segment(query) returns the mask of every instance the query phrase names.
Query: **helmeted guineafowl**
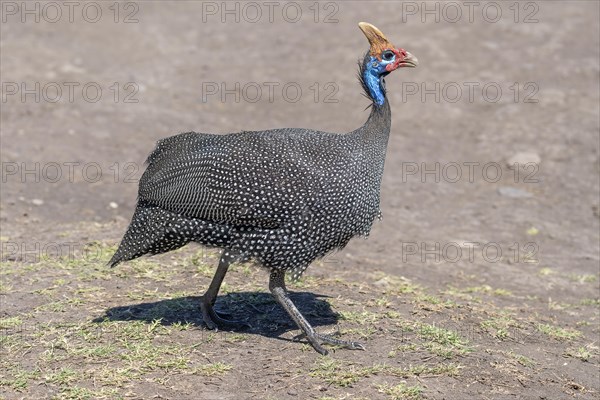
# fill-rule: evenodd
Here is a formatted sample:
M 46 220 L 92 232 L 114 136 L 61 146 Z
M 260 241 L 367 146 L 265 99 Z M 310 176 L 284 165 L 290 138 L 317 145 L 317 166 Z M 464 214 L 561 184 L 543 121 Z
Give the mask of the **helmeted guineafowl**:
M 366 94 L 372 101 L 370 116 L 363 126 L 347 134 L 340 134 L 289 128 L 218 135 L 190 132 L 160 140 L 147 160 L 148 166 L 140 181 L 137 207 L 124 238 L 110 262 L 112 266 L 148 253 L 157 254 L 176 249 L 192 241 L 224 249 L 214 277 L 201 302 L 202 319 L 210 329 L 233 323 L 220 317 L 213 309 L 219 288 L 231 262 L 254 260 L 270 270 L 269 288 L 275 298 L 300 328 L 310 344 L 321 354 L 328 353 L 321 345 L 326 343 L 353 349 L 363 349 L 363 345 L 318 334 L 301 314 L 289 298 L 284 283 L 284 274 L 289 271 L 296 280 L 311 262 L 333 250 L 343 248 L 351 238 L 358 235 L 367 236 L 375 219 L 380 216 L 380 188 L 391 121 L 390 107 L 385 92 L 384 77 L 397 68 L 417 66 L 417 59 L 405 50 L 394 47 L 378 29 L 370 24 L 362 22 L 358 25 L 370 42 L 370 49 L 360 63 L 360 81 Z

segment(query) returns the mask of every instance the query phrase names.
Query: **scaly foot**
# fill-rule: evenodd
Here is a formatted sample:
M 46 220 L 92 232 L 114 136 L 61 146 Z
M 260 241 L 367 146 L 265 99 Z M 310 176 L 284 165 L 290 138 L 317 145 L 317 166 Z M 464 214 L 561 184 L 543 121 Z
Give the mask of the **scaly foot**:
M 203 297 L 200 303 L 201 312 L 202 312 L 203 321 L 206 325 L 208 329 L 218 331 L 219 327 L 234 328 L 247 328 L 251 326 L 243 321 L 233 320 L 229 320 L 221 316 L 213 309 L 213 305 Z
M 354 350 L 366 350 L 364 346 L 360 343 L 351 341 L 346 341 L 334 338 L 330 335 L 325 335 L 319 334 L 315 332 L 313 335 L 308 335 L 304 333 L 299 334 L 293 338 L 294 341 L 298 341 L 303 338 L 306 338 L 313 348 L 318 352 L 323 355 L 327 355 L 328 351 L 320 345 L 323 343 Z

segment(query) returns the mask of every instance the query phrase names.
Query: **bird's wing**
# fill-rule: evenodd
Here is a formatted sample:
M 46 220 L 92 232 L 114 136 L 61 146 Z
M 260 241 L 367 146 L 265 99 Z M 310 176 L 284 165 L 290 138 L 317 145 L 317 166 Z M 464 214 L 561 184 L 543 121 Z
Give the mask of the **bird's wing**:
M 286 218 L 305 213 L 318 205 L 320 189 L 323 172 L 298 158 L 285 153 L 286 140 L 270 141 L 259 135 L 218 136 L 205 134 L 187 133 L 161 140 L 148 159 L 148 167 L 140 181 L 139 198 L 167 210 L 195 218 L 221 223 L 258 228 L 273 229 L 284 223 Z M 278 148 L 274 148 L 269 143 L 275 143 Z

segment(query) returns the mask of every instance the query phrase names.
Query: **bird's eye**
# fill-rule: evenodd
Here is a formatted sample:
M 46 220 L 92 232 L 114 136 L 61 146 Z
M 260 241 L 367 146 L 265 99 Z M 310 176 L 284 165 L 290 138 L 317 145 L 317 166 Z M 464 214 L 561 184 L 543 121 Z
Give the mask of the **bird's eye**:
M 383 60 L 387 61 L 391 61 L 394 57 L 394 53 L 391 51 L 386 51 L 382 53 L 382 56 Z

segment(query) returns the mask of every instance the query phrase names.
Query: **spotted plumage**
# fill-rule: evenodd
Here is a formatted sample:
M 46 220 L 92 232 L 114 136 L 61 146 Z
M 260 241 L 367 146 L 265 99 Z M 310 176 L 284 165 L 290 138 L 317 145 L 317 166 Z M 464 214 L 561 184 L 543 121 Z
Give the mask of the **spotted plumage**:
M 368 34 L 371 47 L 361 64 L 360 79 L 367 96 L 373 100 L 370 116 L 363 126 L 347 134 L 338 134 L 302 129 L 281 129 L 235 133 L 224 135 L 188 132 L 161 140 L 147 159 L 147 168 L 140 181 L 137 207 L 129 227 L 110 264 L 114 265 L 146 254 L 157 254 L 176 249 L 192 241 L 225 249 L 216 275 L 203 303 L 203 316 L 210 328 L 214 321 L 223 322 L 211 308 L 230 261 L 254 260 L 271 271 L 272 290 L 275 296 L 305 332 L 313 347 L 324 353 L 315 338 L 331 343 L 307 328 L 281 296 L 286 296 L 281 276 L 287 272 L 296 280 L 313 261 L 336 249 L 343 248 L 354 236 L 368 236 L 375 218 L 380 217 L 380 188 L 391 121 L 390 108 L 385 96 L 383 77 L 403 62 L 416 64 L 416 59 L 402 49 L 388 48 L 389 43 L 377 28 L 361 22 L 361 29 Z M 395 60 L 373 57 L 374 45 L 393 52 Z M 357 343 L 337 341 L 351 347 Z

